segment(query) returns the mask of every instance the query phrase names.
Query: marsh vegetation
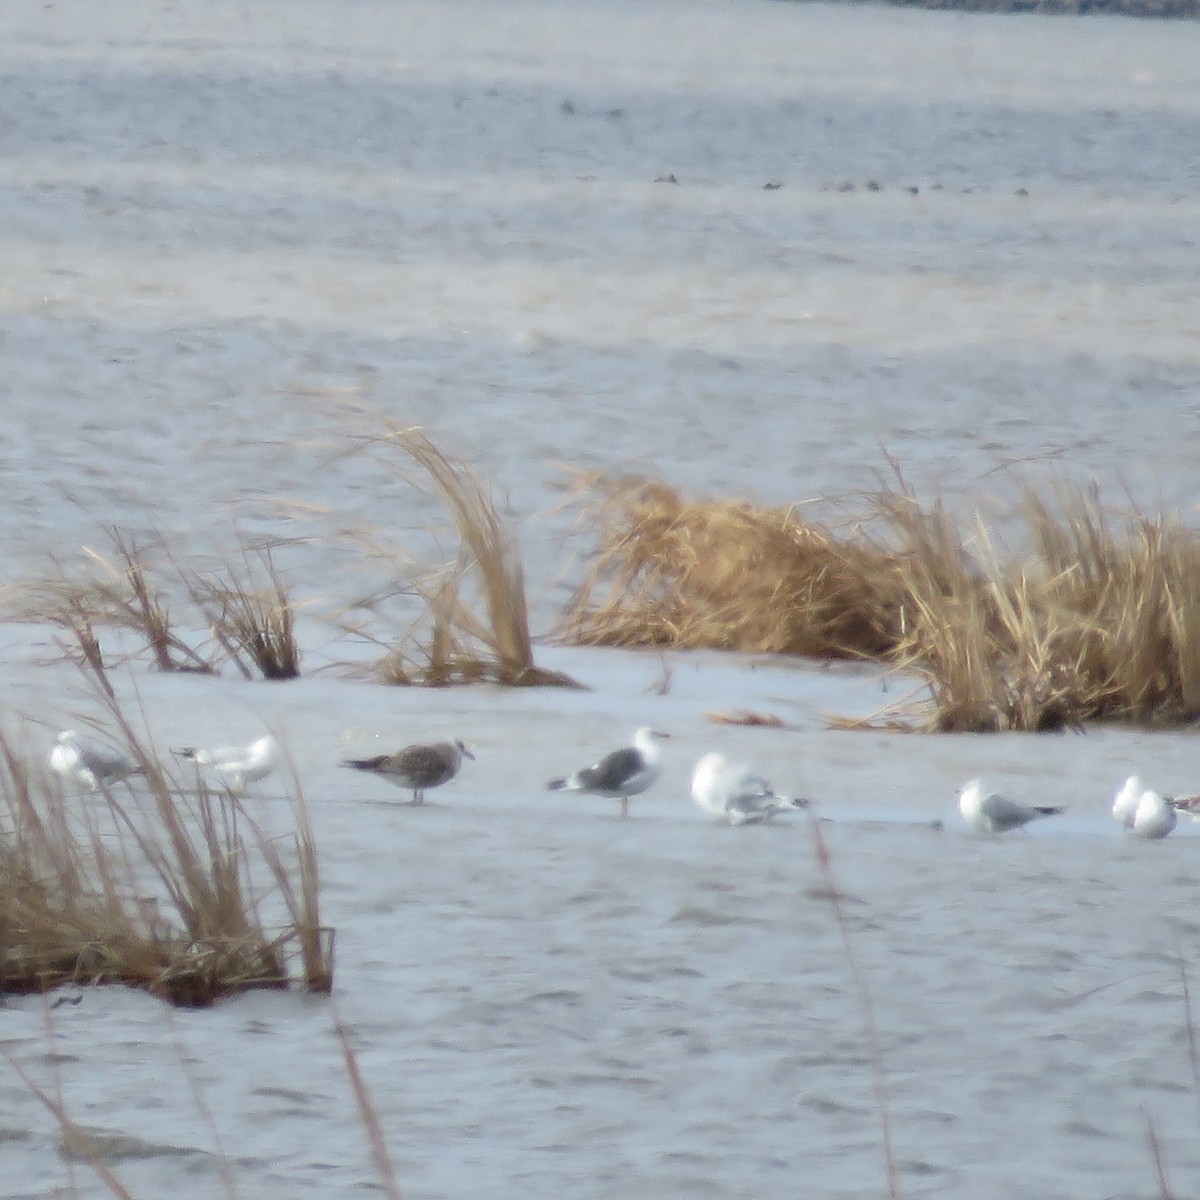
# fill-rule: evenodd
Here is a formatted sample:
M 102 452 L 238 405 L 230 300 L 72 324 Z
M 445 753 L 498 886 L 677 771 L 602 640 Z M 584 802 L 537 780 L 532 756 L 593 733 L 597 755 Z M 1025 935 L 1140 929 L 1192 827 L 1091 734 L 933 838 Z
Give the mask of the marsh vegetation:
M 102 782 L 88 797 L 67 796 L 63 783 L 28 752 L 28 731 L 14 725 L 0 732 L 0 992 L 45 992 L 63 984 L 119 983 L 143 989 L 180 1006 L 207 1006 L 224 995 L 256 988 L 330 991 L 333 974 L 333 933 L 321 923 L 317 851 L 298 784 L 293 790 L 294 831 L 287 838 L 268 837 L 236 796 L 173 777 L 145 738 L 122 711 L 104 674 L 92 676 L 92 689 L 103 716 L 95 726 L 138 767 L 136 777 L 112 786 Z
M 1200 717 L 1200 537 L 1174 517 L 1116 510 L 1092 490 L 1066 487 L 1025 493 L 1014 550 L 1005 549 L 981 518 L 958 519 L 940 501 L 925 506 L 901 483 L 864 498 L 859 511 L 835 524 L 809 519 L 794 508 L 762 507 L 741 500 L 691 499 L 659 480 L 598 478 L 586 482 L 589 522 L 598 531 L 596 552 L 560 627 L 563 639 L 590 645 L 698 647 L 888 662 L 923 679 L 924 694 L 891 708 L 876 720 L 896 727 L 942 730 L 1049 730 L 1099 720 L 1175 727 Z

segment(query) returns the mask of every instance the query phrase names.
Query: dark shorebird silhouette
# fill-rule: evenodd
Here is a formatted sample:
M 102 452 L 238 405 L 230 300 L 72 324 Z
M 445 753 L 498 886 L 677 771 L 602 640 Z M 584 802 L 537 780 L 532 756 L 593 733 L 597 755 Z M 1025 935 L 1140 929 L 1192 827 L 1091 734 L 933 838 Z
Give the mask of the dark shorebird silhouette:
M 410 745 L 396 752 L 365 759 L 347 760 L 343 762 L 344 766 L 375 774 L 396 786 L 413 790 L 412 805 L 423 805 L 425 790 L 443 785 L 457 775 L 464 757 L 474 759 L 474 755 L 462 741 L 458 739 L 434 743 Z
M 966 783 L 960 791 L 960 810 L 968 825 L 982 832 L 999 833 L 1021 827 L 1038 818 L 1063 813 L 1063 807 L 1023 805 L 994 792 L 987 791 L 979 778 Z
M 662 756 L 657 740 L 670 736 L 646 726 L 636 730 L 632 745 L 612 752 L 591 766 L 579 770 L 568 776 L 551 780 L 546 785 L 549 790 L 573 790 L 620 800 L 620 814 L 623 819 L 628 816 L 630 797 L 644 791 L 653 784 L 661 772 Z

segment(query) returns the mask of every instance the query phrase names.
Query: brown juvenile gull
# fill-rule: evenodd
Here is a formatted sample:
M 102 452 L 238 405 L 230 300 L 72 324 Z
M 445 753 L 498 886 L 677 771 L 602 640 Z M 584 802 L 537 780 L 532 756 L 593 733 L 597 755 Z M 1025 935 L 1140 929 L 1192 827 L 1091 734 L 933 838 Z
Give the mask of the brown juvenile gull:
M 574 790 L 620 800 L 622 819 L 628 816 L 630 797 L 644 791 L 653 784 L 661 772 L 662 754 L 656 741 L 670 736 L 649 727 L 641 727 L 635 733 L 632 746 L 613 751 L 591 766 L 579 770 L 568 776 L 551 780 L 546 785 L 549 790 Z
M 459 772 L 463 757 L 474 759 L 474 755 L 462 741 L 458 739 L 434 743 L 410 745 L 396 752 L 365 759 L 345 760 L 343 766 L 373 773 L 396 786 L 413 790 L 413 806 L 424 804 L 424 790 L 445 784 Z

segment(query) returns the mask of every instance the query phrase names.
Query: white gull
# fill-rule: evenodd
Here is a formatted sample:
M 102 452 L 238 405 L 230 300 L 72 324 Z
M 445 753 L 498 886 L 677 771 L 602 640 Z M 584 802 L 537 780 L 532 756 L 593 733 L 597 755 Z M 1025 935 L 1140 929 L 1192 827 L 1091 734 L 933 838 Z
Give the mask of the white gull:
M 711 752 L 704 755 L 697 763 L 692 775 L 691 790 L 693 801 L 704 811 L 733 825 L 769 822 L 776 813 L 807 807 L 808 801 L 775 793 L 766 780 L 740 765 L 734 765 L 720 752 Z
M 1060 807 L 1048 806 L 1030 806 L 1018 803 L 998 793 L 987 790 L 979 778 L 967 782 L 960 790 L 959 797 L 960 810 L 969 827 L 982 832 L 998 833 L 1021 827 L 1038 818 L 1059 814 L 1064 810 Z
M 176 755 L 189 760 L 219 776 L 234 794 L 241 794 L 248 784 L 263 779 L 275 769 L 277 761 L 277 746 L 274 738 L 269 733 L 245 746 L 223 746 L 207 749 L 188 746 L 173 750 Z
M 1131 833 L 1139 837 L 1150 840 L 1156 840 L 1166 837 L 1174 830 L 1177 820 L 1176 810 L 1171 800 L 1148 788 L 1142 792 L 1132 819 L 1128 826 Z
M 1111 810 L 1114 818 L 1125 828 L 1131 828 L 1142 795 L 1145 789 L 1138 775 L 1130 775 L 1115 796 Z

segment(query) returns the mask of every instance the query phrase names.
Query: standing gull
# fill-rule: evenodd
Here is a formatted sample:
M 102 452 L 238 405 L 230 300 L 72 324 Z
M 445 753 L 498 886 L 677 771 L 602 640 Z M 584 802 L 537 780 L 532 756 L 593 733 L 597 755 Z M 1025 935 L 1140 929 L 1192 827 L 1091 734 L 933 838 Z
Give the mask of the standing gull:
M 1021 827 L 1038 818 L 1059 814 L 1064 810 L 1060 807 L 1023 805 L 994 792 L 986 791 L 980 779 L 973 779 L 963 786 L 960 792 L 960 810 L 968 825 L 981 832 L 998 833 Z
M 344 766 L 373 773 L 393 784 L 413 791 L 412 806 L 423 805 L 425 790 L 445 784 L 459 772 L 463 757 L 474 759 L 474 755 L 462 741 L 458 739 L 434 743 L 410 745 L 394 753 L 369 758 L 343 761 Z
M 234 794 L 241 794 L 249 783 L 256 782 L 264 778 L 274 770 L 277 762 L 277 746 L 274 738 L 268 734 L 245 746 L 223 746 L 211 749 L 203 749 L 195 747 L 183 747 L 172 751 L 178 756 L 193 761 L 198 767 L 207 768 L 220 777 Z
M 551 780 L 546 785 L 549 790 L 574 790 L 620 800 L 622 819 L 628 816 L 630 797 L 641 793 L 653 784 L 661 772 L 662 754 L 656 741 L 670 736 L 649 727 L 641 727 L 635 733 L 632 746 L 613 751 L 591 766 L 579 770 L 568 776 Z
M 133 774 L 141 772 L 142 768 L 115 749 L 83 743 L 75 730 L 65 730 L 59 734 L 49 756 L 49 767 L 63 778 L 82 784 L 93 791 L 122 780 Z
M 699 760 L 693 772 L 691 790 L 693 800 L 701 809 L 734 825 L 769 822 L 776 813 L 807 807 L 809 801 L 777 794 L 764 779 L 729 761 L 722 753 L 710 752 Z

